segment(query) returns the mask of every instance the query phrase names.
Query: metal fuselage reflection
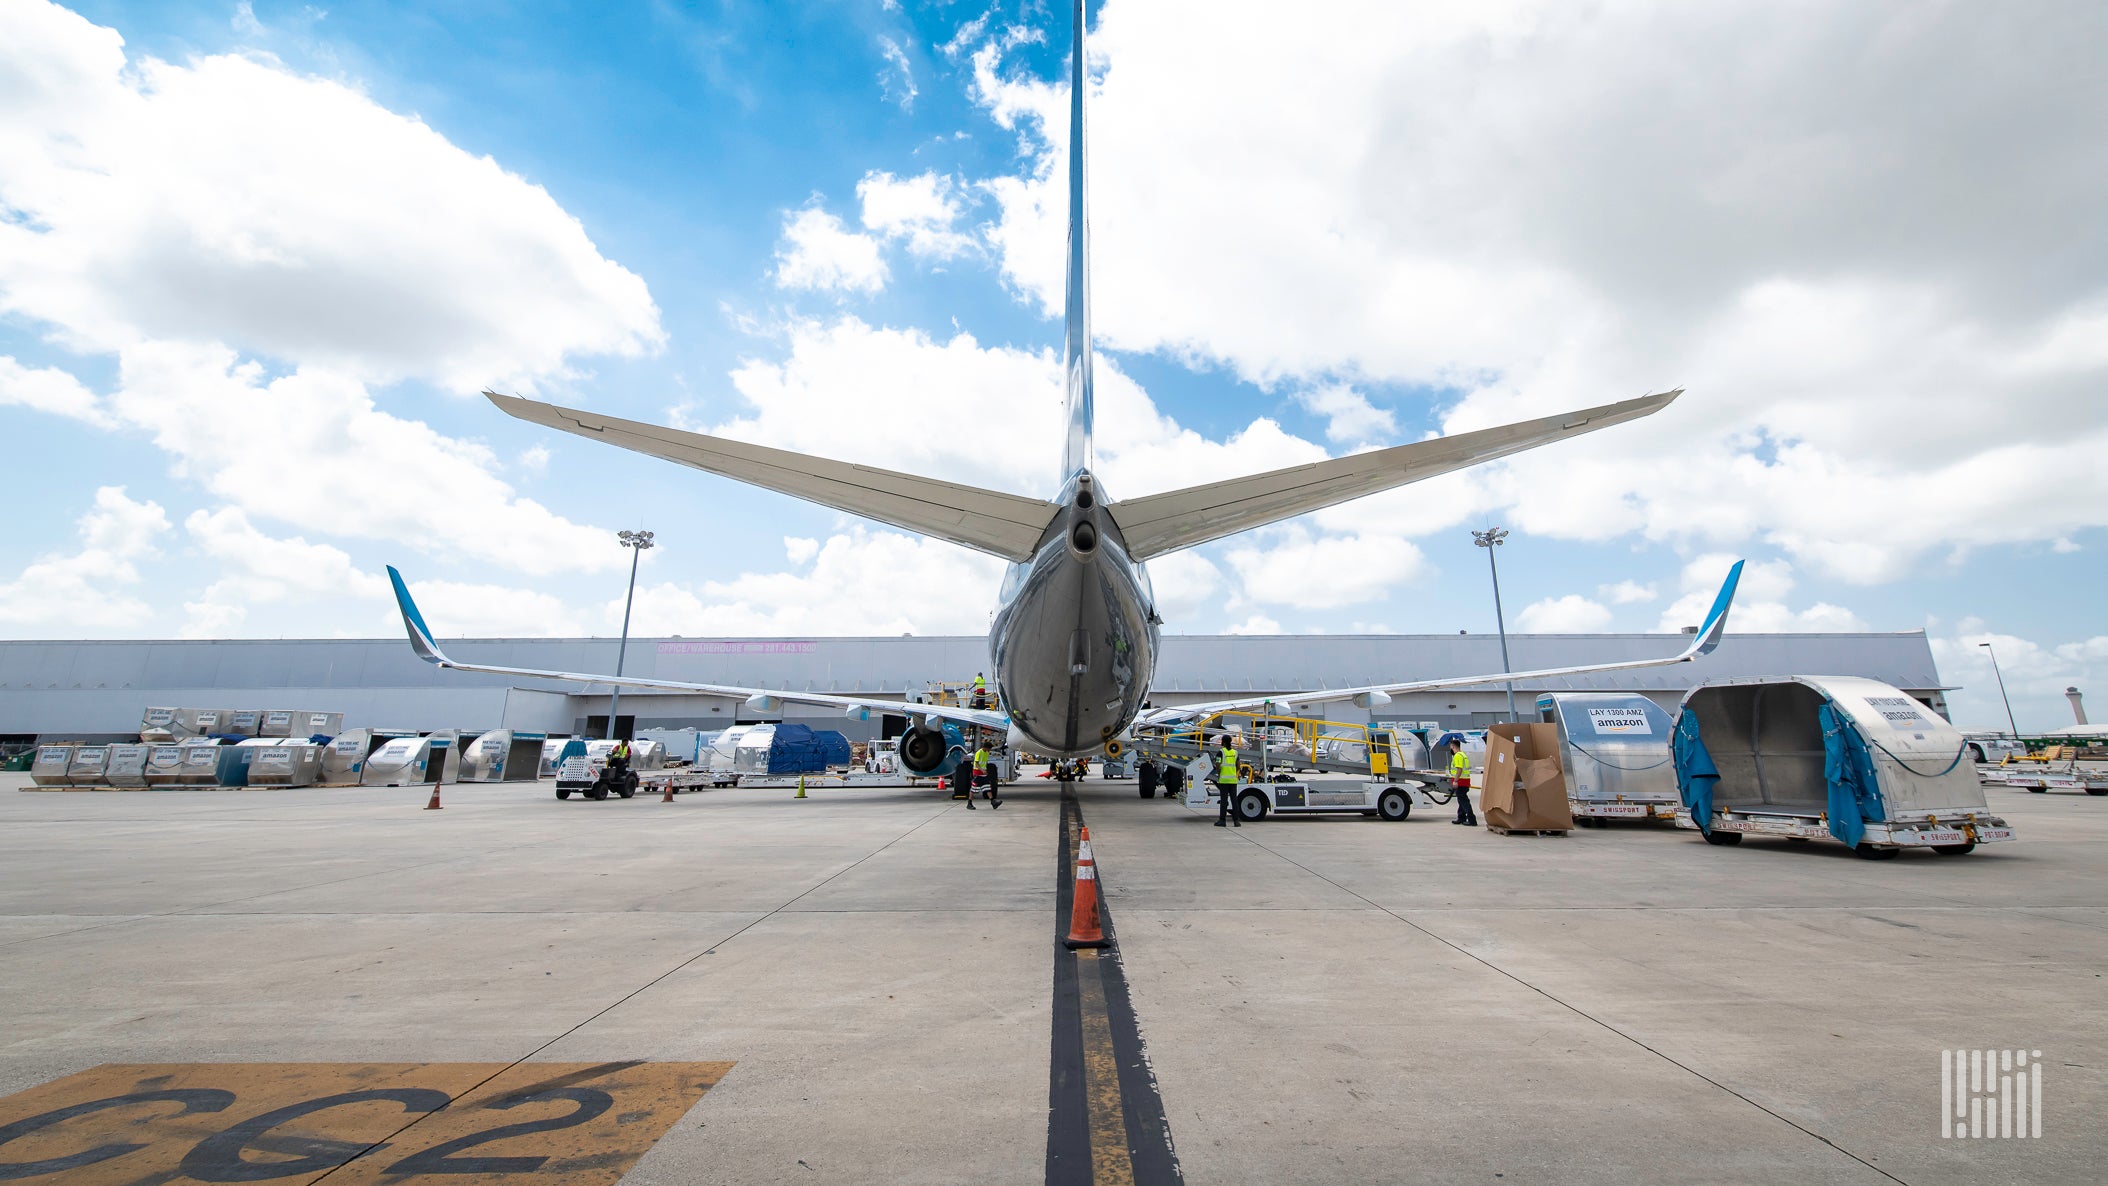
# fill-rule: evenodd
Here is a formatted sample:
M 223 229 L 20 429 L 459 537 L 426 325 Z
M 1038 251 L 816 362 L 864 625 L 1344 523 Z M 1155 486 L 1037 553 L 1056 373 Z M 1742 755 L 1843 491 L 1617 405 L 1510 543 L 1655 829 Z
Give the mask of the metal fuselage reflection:
M 1012 565 L 1005 578 L 989 641 L 1002 706 L 1032 747 L 1050 756 L 1076 756 L 1095 752 L 1126 730 L 1140 710 L 1151 681 L 1160 625 L 1146 571 L 1130 558 L 1092 475 L 1086 469 L 1071 478 L 1030 563 Z

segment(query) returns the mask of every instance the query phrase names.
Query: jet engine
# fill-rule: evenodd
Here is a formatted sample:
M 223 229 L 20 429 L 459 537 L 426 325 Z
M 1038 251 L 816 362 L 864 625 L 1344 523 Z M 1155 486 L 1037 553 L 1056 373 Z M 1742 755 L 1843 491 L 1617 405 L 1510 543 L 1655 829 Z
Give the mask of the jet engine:
M 964 733 L 956 725 L 947 722 L 916 725 L 899 737 L 898 752 L 902 766 L 916 777 L 942 777 L 952 772 L 966 756 Z

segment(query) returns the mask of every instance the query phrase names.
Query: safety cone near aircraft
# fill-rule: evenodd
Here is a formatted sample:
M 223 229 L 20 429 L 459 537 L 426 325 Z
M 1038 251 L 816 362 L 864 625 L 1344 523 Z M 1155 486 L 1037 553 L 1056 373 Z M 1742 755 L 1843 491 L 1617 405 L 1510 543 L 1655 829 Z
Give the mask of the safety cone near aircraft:
M 796 795 L 793 798 L 802 799 L 807 798 L 806 783 L 805 776 L 801 773 L 798 780 Z
M 1089 845 L 1088 829 L 1080 829 L 1079 851 L 1075 872 L 1071 929 L 1064 942 L 1069 949 L 1108 947 L 1102 928 L 1094 862 Z
M 669 778 L 663 782 L 663 793 L 662 802 L 667 803 L 671 803 L 675 801 L 674 797 L 675 793 L 673 780 Z
M 440 785 L 435 783 L 429 800 L 424 810 L 442 810 Z

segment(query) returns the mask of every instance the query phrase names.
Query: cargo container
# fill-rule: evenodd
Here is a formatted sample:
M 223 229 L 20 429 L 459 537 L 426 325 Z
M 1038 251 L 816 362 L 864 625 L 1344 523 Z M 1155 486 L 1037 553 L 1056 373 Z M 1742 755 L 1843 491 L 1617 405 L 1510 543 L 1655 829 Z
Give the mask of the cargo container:
M 247 773 L 247 784 L 253 786 L 288 786 L 297 787 L 314 785 L 321 773 L 323 747 L 312 743 L 276 738 L 257 738 L 241 742 L 240 747 L 251 751 Z
M 546 737 L 543 733 L 500 729 L 483 733 L 461 748 L 459 782 L 535 782 L 540 776 L 540 763 Z
M 322 758 L 321 785 L 336 786 L 352 786 L 361 785 L 366 763 L 374 752 L 390 740 L 415 736 L 413 731 L 402 730 L 355 729 L 334 735 L 332 741 L 326 745 Z
M 1673 821 L 1680 805 L 1671 741 L 1674 729 L 1672 716 L 1646 696 L 1626 693 L 1546 693 L 1536 699 L 1540 720 L 1557 726 L 1571 812 L 1577 824 L 1590 826 L 1617 819 Z
M 110 746 L 106 745 L 82 745 L 75 748 L 67 768 L 67 784 L 74 786 L 91 786 L 104 785 Z
M 111 746 L 105 774 L 106 784 L 117 787 L 144 788 L 147 784 L 146 774 L 148 758 L 152 747 L 144 744 L 120 744 Z
M 1835 839 L 1867 857 L 1892 857 L 1905 848 L 1927 848 L 1944 855 L 1967 855 L 1977 844 L 2010 841 L 2014 831 L 1988 808 L 1964 739 L 1952 725 L 1906 693 L 1878 680 L 1839 676 L 1799 676 L 1779 678 L 1711 681 L 1690 690 L 1683 699 L 1672 744 L 1681 805 L 1677 826 L 1698 829 L 1712 845 L 1737 845 L 1745 835 L 1770 835 L 1798 841 Z
M 408 736 L 387 739 L 365 758 L 359 785 L 373 787 L 415 786 L 438 782 L 443 774 L 443 757 L 435 764 L 433 738 Z
M 30 770 L 33 783 L 40 786 L 64 786 L 70 784 L 69 771 L 77 745 L 70 744 L 47 744 L 38 746 Z

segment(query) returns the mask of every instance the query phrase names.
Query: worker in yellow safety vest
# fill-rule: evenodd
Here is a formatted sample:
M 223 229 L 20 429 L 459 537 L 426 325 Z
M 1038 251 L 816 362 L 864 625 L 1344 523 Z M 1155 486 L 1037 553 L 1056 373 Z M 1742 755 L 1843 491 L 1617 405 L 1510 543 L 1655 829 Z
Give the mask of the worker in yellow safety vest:
M 1476 826 L 1477 822 L 1470 795 L 1471 771 L 1470 759 L 1460 738 L 1454 746 L 1450 760 L 1450 772 L 1453 784 L 1453 791 L 1457 804 L 1457 813 L 1453 825 Z
M 987 686 L 983 673 L 978 673 L 971 684 L 972 702 L 972 707 L 979 709 L 986 707 L 986 698 Z
M 998 795 L 996 770 L 989 747 L 984 743 L 973 754 L 974 783 L 969 786 L 967 801 L 969 809 L 973 809 L 972 785 L 981 785 L 984 789 L 992 808 L 1000 809 L 1001 801 Z
M 1224 734 L 1221 742 L 1216 781 L 1219 794 L 1218 819 L 1214 825 L 1220 827 L 1230 823 L 1241 828 L 1241 821 L 1232 807 L 1236 797 L 1239 775 L 1239 752 L 1228 734 Z

